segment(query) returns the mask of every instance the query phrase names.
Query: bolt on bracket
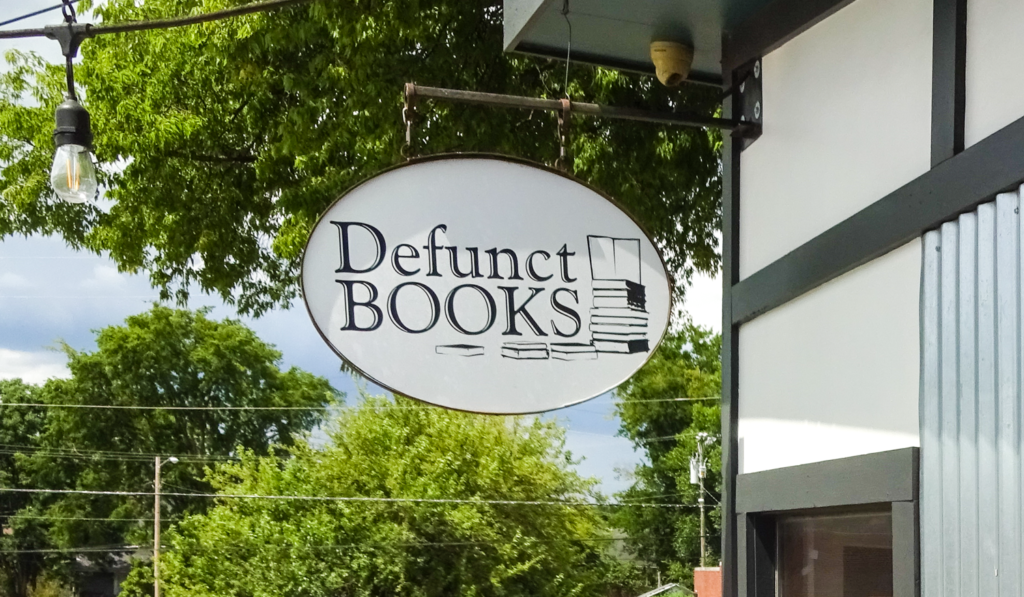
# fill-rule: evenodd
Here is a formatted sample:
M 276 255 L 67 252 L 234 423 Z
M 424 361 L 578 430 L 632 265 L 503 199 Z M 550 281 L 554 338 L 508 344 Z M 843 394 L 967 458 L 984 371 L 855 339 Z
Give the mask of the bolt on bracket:
M 742 150 L 748 147 L 761 136 L 764 116 L 764 110 L 762 90 L 762 81 L 764 74 L 762 68 L 762 60 L 758 58 L 743 65 L 737 69 L 734 75 L 739 84 L 735 86 L 738 92 L 735 97 L 734 111 L 742 124 L 741 128 L 734 132 L 734 136 L 742 140 Z

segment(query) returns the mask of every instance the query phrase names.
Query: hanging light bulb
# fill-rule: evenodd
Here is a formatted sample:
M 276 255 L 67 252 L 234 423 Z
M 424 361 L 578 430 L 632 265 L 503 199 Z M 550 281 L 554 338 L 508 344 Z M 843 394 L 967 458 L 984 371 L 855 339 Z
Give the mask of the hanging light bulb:
M 91 149 L 92 139 L 89 114 L 76 99 L 68 97 L 57 109 L 55 114 L 56 126 L 54 138 L 57 149 L 52 168 L 50 178 L 53 189 L 62 200 L 72 203 L 84 203 L 95 198 L 98 187 L 98 182 Z
M 75 144 L 70 144 L 58 147 L 51 171 L 51 183 L 58 196 L 65 201 L 72 203 L 84 203 L 94 198 L 97 192 L 97 179 L 91 153 L 88 148 Z

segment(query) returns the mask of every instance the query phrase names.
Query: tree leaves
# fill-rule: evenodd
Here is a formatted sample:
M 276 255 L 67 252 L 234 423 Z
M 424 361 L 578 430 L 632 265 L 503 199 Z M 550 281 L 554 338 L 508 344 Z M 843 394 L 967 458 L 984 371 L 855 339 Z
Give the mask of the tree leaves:
M 689 460 L 696 452 L 698 433 L 705 432 L 719 439 L 704 451 L 708 464 L 704 496 L 708 509 L 707 544 L 710 564 L 717 563 L 720 547 L 720 510 L 717 506 L 721 493 L 721 416 L 718 400 L 678 400 L 715 397 L 720 394 L 721 374 L 720 362 L 721 336 L 685 321 L 679 330 L 667 335 L 649 362 L 616 392 L 622 400 L 617 408 L 622 421 L 621 433 L 647 454 L 647 462 L 636 467 L 634 484 L 618 497 L 623 500 L 684 504 L 696 504 L 701 495 L 698 487 L 689 483 Z M 628 533 L 630 546 L 643 559 L 655 564 L 676 581 L 689 581 L 699 558 L 700 523 L 697 510 L 626 509 L 616 513 L 613 522 Z
M 609 535 L 599 510 L 592 507 L 470 503 L 459 504 L 227 499 L 203 515 L 188 517 L 170 535 L 171 550 L 161 559 L 162 585 L 167 596 L 377 596 L 561 596 L 598 594 L 608 586 L 606 575 L 613 564 L 604 553 Z M 488 500 L 539 500 L 580 501 L 593 497 L 593 481 L 580 478 L 570 467 L 561 429 L 553 423 L 472 415 L 423 406 L 406 399 L 365 398 L 358 408 L 344 412 L 333 431 L 331 444 L 318 451 L 301 442 L 288 450 L 288 457 L 246 455 L 240 463 L 220 465 L 209 478 L 223 495 L 271 495 Z M 129 596 L 146 595 L 148 577 L 139 568 L 124 586 Z
M 9 481 L 19 487 L 97 491 L 152 492 L 156 456 L 179 456 L 180 461 L 163 469 L 166 491 L 173 493 L 212 492 L 204 469 L 244 449 L 253 454 L 267 454 L 272 445 L 291 445 L 324 419 L 324 408 L 334 404 L 339 397 L 326 380 L 297 369 L 280 370 L 280 354 L 238 321 L 212 321 L 204 313 L 155 306 L 148 312 L 128 318 L 123 326 L 111 326 L 98 331 L 96 352 L 78 352 L 66 347 L 71 378 L 50 380 L 41 388 L 0 381 L 0 394 L 5 402 L 42 402 L 52 406 L 42 409 L 3 407 L 0 422 L 0 438 L 18 457 L 0 456 L 0 476 L 0 485 Z M 19 520 L 12 540 L 0 536 L 0 542 L 32 542 L 31 547 L 77 548 L 151 542 L 152 525 L 142 519 L 152 518 L 152 497 L 62 494 L 0 495 L 0 524 L 7 524 L 3 513 L 17 512 L 45 518 Z M 207 510 L 209 499 L 170 495 L 163 501 L 169 518 Z M 9 576 L 16 575 L 17 556 L 0 561 L 0 567 Z M 63 408 L 59 405 L 113 406 L 122 408 Z M 26 573 L 29 582 L 41 571 L 38 567 Z
M 75 70 L 93 126 L 111 208 L 72 207 L 57 202 L 45 181 L 52 154 L 52 111 L 61 98 L 60 69 L 24 58 L 0 84 L 0 234 L 59 233 L 74 246 L 109 254 L 123 271 L 146 271 L 163 296 L 184 300 L 194 289 L 216 293 L 243 312 L 258 314 L 296 297 L 298 260 L 314 219 L 344 190 L 399 160 L 405 132 L 400 117 L 404 82 L 530 96 L 561 97 L 565 64 L 503 53 L 501 3 L 494 0 L 341 0 L 313 4 L 180 29 L 97 37 L 82 46 L 83 63 Z M 574 117 L 572 138 L 576 175 L 620 200 L 660 243 L 678 280 L 718 267 L 716 234 L 720 221 L 719 133 Z M 422 152 L 491 151 L 552 163 L 557 153 L 554 115 L 426 102 L 420 106 L 417 137 Z M 572 65 L 569 92 L 574 99 L 653 110 L 713 113 L 718 109 L 714 89 L 665 90 L 647 77 Z M 240 2 L 220 0 L 111 0 L 96 12 L 106 23 L 214 10 Z

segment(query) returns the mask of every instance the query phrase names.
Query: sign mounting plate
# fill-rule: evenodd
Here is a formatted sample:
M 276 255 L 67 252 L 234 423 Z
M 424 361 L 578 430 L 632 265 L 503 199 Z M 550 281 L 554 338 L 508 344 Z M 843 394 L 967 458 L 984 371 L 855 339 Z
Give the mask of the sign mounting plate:
M 397 393 L 450 409 L 495 414 L 522 414 L 548 411 L 591 399 L 621 384 L 646 362 L 668 327 L 672 294 L 666 268 L 655 246 L 632 218 L 603 194 L 560 172 L 528 162 L 493 155 L 459 154 L 424 158 L 387 170 L 351 189 L 328 208 L 312 232 L 302 260 L 302 293 L 314 325 L 333 350 L 370 380 Z

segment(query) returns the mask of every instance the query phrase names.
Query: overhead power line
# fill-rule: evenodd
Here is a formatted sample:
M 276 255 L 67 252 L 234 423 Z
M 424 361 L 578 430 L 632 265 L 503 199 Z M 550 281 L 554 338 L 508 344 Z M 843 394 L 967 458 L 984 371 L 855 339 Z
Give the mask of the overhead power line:
M 346 407 L 318 406 L 295 406 L 291 407 L 257 406 L 159 406 L 137 405 L 113 405 L 38 403 L 9 403 L 0 401 L 0 407 L 64 408 L 81 409 L 128 410 L 140 410 L 149 411 L 156 410 L 179 411 L 315 411 L 342 410 Z M 411 409 L 427 408 L 426 407 L 412 406 L 397 406 L 384 408 Z
M 7 402 L 0 401 L 0 407 L 57 408 L 120 410 L 136 410 L 151 411 L 156 410 L 179 411 L 301 411 L 338 411 L 355 410 L 365 408 L 375 410 L 410 410 L 435 409 L 440 407 L 425 405 L 347 406 L 342 405 L 332 406 L 201 406 L 125 405 L 75 404 Z M 718 401 L 720 397 L 689 397 L 661 399 L 619 401 L 617 405 L 644 403 L 683 402 L 700 401 Z
M 316 545 L 290 544 L 261 544 L 264 548 L 320 550 L 361 548 L 432 547 L 477 546 L 507 545 L 509 541 L 437 541 L 433 542 L 376 542 Z M 0 554 L 61 553 L 124 553 L 142 550 L 151 550 L 152 546 L 129 545 L 129 546 L 112 547 L 108 546 L 94 547 L 14 550 L 0 550 Z M 538 539 L 527 537 L 518 537 L 534 543 L 554 544 L 580 542 L 589 543 L 608 543 L 629 541 L 630 537 L 567 537 L 556 539 Z M 234 545 L 218 545 L 215 549 L 219 551 L 234 549 L 246 549 L 246 546 Z M 698 535 L 666 535 L 664 536 L 680 539 L 697 539 Z M 719 534 L 709 534 L 708 537 L 719 537 Z M 161 541 L 161 551 L 166 547 Z
M 69 517 L 38 515 L 31 515 L 11 514 L 4 516 L 10 519 L 44 520 L 51 521 L 72 521 L 95 522 L 117 523 L 130 522 L 153 522 L 154 518 L 123 518 L 81 517 Z M 174 522 L 179 519 L 169 519 L 162 517 L 165 522 Z
M 123 547 L 94 547 L 72 548 L 31 549 L 17 550 L 0 550 L 0 554 L 37 554 L 60 553 L 108 553 L 106 554 L 134 552 L 142 548 L 139 546 L 127 546 Z
M 0 455 L 21 455 L 57 459 L 72 459 L 93 460 L 115 462 L 135 462 L 152 464 L 153 457 L 106 456 L 98 454 L 82 453 L 78 454 L 66 453 L 32 452 L 12 451 L 0 450 Z M 198 458 L 178 457 L 172 454 L 166 456 L 173 456 L 179 459 L 179 464 L 202 464 L 235 461 L 239 459 L 235 458 L 221 457 Z
M 9 454 L 80 457 L 96 457 L 100 459 L 121 460 L 137 460 L 151 462 L 156 456 L 165 457 L 175 456 L 181 460 L 195 462 L 218 461 L 229 461 L 238 460 L 238 456 L 228 455 L 188 454 L 178 454 L 111 451 L 73 448 L 63 448 L 57 447 L 53 448 L 32 446 L 17 444 L 0 444 L 0 453 Z
M 446 504 L 467 505 L 516 505 L 539 506 L 592 507 L 627 507 L 650 508 L 698 508 L 697 504 L 673 504 L 608 502 L 610 503 L 590 502 L 523 500 L 456 499 L 442 498 L 400 498 L 345 496 L 260 495 L 256 494 L 222 494 L 171 492 L 160 492 L 162 497 L 183 497 L 198 498 L 302 501 L 376 503 Z M 23 493 L 139 497 L 155 497 L 153 492 L 41 489 L 35 488 L 0 488 L 0 493 Z

